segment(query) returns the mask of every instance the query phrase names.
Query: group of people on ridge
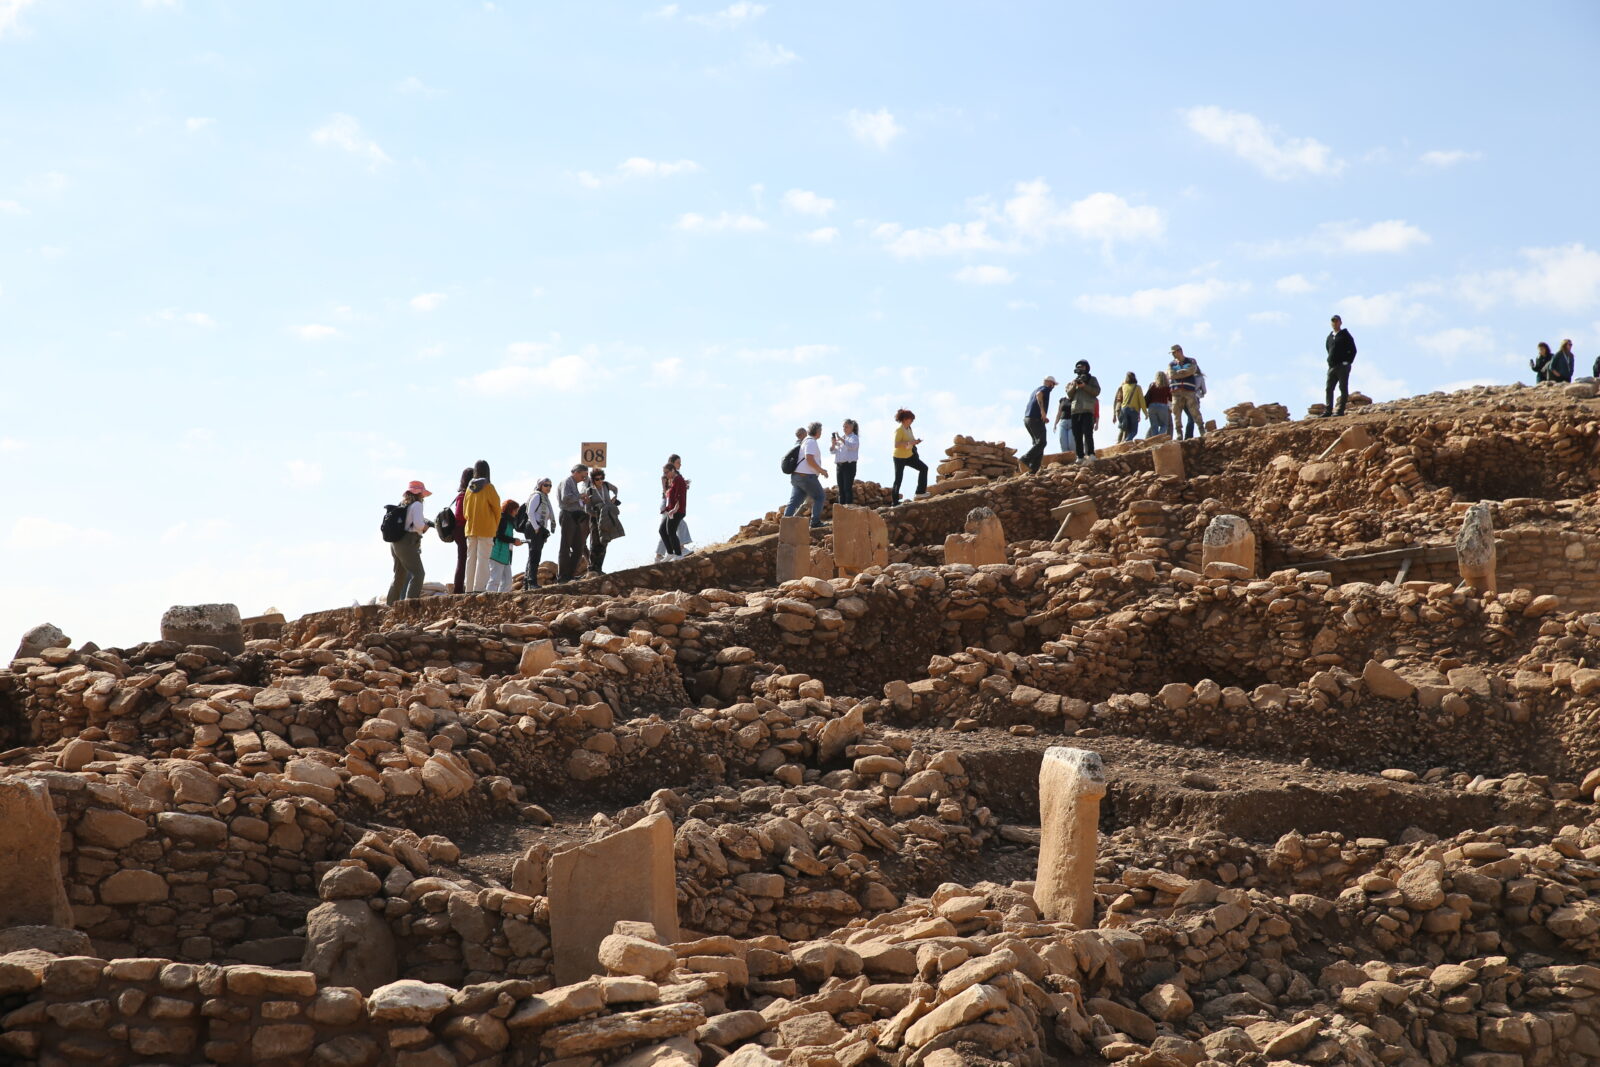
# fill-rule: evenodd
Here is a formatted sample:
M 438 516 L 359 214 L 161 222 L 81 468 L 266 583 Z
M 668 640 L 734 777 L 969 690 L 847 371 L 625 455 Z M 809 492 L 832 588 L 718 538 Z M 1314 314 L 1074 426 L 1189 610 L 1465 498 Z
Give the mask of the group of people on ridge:
M 420 557 L 423 536 L 430 529 L 457 548 L 453 592 L 510 592 L 513 587 L 513 549 L 527 547 L 523 588 L 536 588 L 545 544 L 560 529 L 556 581 L 570 581 L 586 558 L 588 574 L 603 574 L 608 544 L 626 533 L 620 519 L 620 497 L 604 470 L 577 463 L 551 499 L 552 479 L 542 478 L 525 501 L 501 497 L 492 482 L 489 464 L 481 459 L 461 473 L 459 488 L 452 504 L 428 520 L 422 501 L 432 494 L 421 481 L 410 482 L 398 505 L 387 505 L 381 531 L 391 548 L 395 572 L 385 603 L 421 596 L 426 573 Z M 684 522 L 688 483 L 681 473 L 681 457 L 673 454 L 662 468 L 658 559 L 681 559 L 688 535 Z
M 1575 371 L 1576 358 L 1573 348 L 1573 340 L 1565 339 L 1554 353 L 1547 342 L 1538 342 L 1536 357 L 1530 361 L 1530 367 L 1535 373 L 1536 382 L 1572 382 Z M 1600 378 L 1600 357 L 1596 357 L 1592 373 L 1594 377 Z
M 794 430 L 794 444 L 782 460 L 781 470 L 790 477 L 791 496 L 782 514 L 793 517 L 803 505 L 810 504 L 810 527 L 822 526 L 826 497 L 821 482 L 830 475 L 823 462 L 820 441 L 823 425 L 820 421 Z M 917 472 L 916 497 L 927 496 L 928 468 L 917 451 L 921 441 L 911 429 L 917 415 L 908 409 L 900 409 L 895 416 L 896 428 L 893 440 L 894 478 L 891 491 L 893 504 L 902 501 L 901 484 L 907 469 Z M 837 503 L 849 506 L 855 504 L 855 483 L 860 454 L 860 428 L 856 419 L 844 419 L 840 431 L 831 432 L 829 449 L 837 475 Z

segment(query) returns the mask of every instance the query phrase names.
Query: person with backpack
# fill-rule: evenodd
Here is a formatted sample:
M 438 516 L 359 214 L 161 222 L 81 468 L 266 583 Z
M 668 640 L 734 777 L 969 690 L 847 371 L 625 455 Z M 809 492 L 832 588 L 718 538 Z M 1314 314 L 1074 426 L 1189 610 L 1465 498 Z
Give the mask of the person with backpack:
M 522 531 L 526 537 L 529 549 L 526 567 L 524 589 L 530 589 L 538 587 L 538 571 L 544 547 L 555 527 L 555 513 L 549 495 L 553 482 L 545 477 L 538 482 L 536 489 L 529 497 L 521 513 Z
M 1195 436 L 1196 429 L 1202 438 L 1205 432 L 1199 401 L 1201 372 L 1197 363 L 1185 355 L 1180 345 L 1173 345 L 1170 350 L 1171 358 L 1168 369 L 1169 385 L 1171 392 L 1171 416 L 1173 420 L 1173 436 L 1177 440 L 1179 430 L 1178 419 L 1187 416 L 1187 423 L 1183 430 L 1183 440 Z
M 574 466 L 558 491 L 557 502 L 561 535 L 558 558 L 558 582 L 567 582 L 574 578 L 578 562 L 583 553 L 588 534 L 586 491 L 589 480 L 589 468 L 581 463 Z
M 681 559 L 685 555 L 679 533 L 680 527 L 686 511 L 686 501 L 688 482 L 670 461 L 663 468 L 663 478 L 666 488 L 661 514 L 662 518 L 658 530 L 662 543 L 666 550 L 664 559 Z
M 474 474 L 473 468 L 467 467 L 461 473 L 458 491 L 450 509 L 453 521 L 451 527 L 452 540 L 456 547 L 457 558 L 453 584 L 453 592 L 458 595 L 465 592 L 465 580 L 467 564 L 467 543 L 465 533 L 465 494 Z
M 829 476 L 822 464 L 819 439 L 823 424 L 819 422 L 812 422 L 798 444 L 798 461 L 790 477 L 792 489 L 790 500 L 784 512 L 786 518 L 794 515 L 808 498 L 811 506 L 810 527 L 815 529 L 823 525 L 823 513 L 825 506 L 825 496 L 820 480 Z
M 1138 383 L 1136 373 L 1129 371 L 1126 376 L 1124 383 L 1119 387 L 1114 399 L 1114 416 L 1119 428 L 1118 443 L 1136 440 L 1138 436 L 1138 428 L 1141 415 L 1146 413 L 1147 409 L 1144 393 Z
M 832 433 L 830 451 L 833 455 L 838 478 L 838 504 L 854 505 L 854 487 L 859 457 L 859 424 L 851 418 L 843 421 L 843 433 Z
M 1347 412 L 1350 369 L 1358 350 L 1350 332 L 1343 327 L 1341 317 L 1335 314 L 1331 319 L 1331 329 L 1325 341 L 1328 369 L 1326 383 L 1325 407 L 1321 417 L 1328 417 L 1335 414 L 1342 416 Z M 1334 410 L 1334 393 L 1337 385 L 1340 393 L 1338 408 Z
M 922 440 L 913 434 L 912 425 L 916 417 L 912 411 L 902 408 L 897 411 L 895 417 L 897 424 L 893 440 L 893 459 L 895 474 L 892 489 L 892 503 L 898 505 L 902 499 L 900 488 L 904 473 L 908 468 L 917 471 L 918 477 L 915 493 L 916 499 L 927 496 L 928 465 L 920 459 L 918 448 Z
M 488 462 L 480 459 L 473 467 L 474 475 L 465 492 L 463 505 L 468 556 L 466 578 L 466 591 L 475 593 L 485 591 L 489 580 L 490 557 L 501 514 L 501 498 L 490 480 L 490 470 Z
M 490 551 L 486 592 L 511 592 L 513 587 L 512 549 L 525 543 L 516 536 L 521 504 L 514 499 L 507 498 L 502 504 Z
M 615 486 L 607 481 L 604 469 L 596 468 L 591 471 L 587 505 L 590 528 L 589 550 L 590 556 L 590 573 L 602 574 L 608 543 L 625 534 L 619 515 L 620 501 Z
M 421 538 L 433 524 L 424 517 L 422 501 L 431 494 L 421 481 L 411 481 L 399 505 L 387 505 L 383 526 L 384 537 L 390 544 L 394 567 L 393 579 L 385 600 L 391 606 L 399 600 L 421 596 L 425 575 L 420 553 Z
M 1162 435 L 1172 436 L 1171 407 L 1172 392 L 1169 385 L 1166 371 L 1157 371 L 1152 384 L 1145 392 L 1145 398 L 1148 421 L 1147 439 Z
M 1057 383 L 1053 376 L 1045 376 L 1042 385 L 1033 390 L 1025 407 L 1024 422 L 1025 428 L 1032 440 L 1032 445 L 1022 458 L 1023 465 L 1032 473 L 1038 473 L 1046 447 L 1046 433 L 1045 422 L 1049 409 L 1050 395 Z

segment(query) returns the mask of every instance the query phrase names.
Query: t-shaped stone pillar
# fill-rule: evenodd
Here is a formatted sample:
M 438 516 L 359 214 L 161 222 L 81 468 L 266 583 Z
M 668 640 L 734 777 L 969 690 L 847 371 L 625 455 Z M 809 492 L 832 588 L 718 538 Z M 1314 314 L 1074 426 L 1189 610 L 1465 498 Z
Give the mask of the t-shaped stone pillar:
M 1464 582 L 1482 592 L 1497 592 L 1496 575 L 1497 554 L 1492 515 L 1488 503 L 1480 501 L 1472 505 L 1467 511 L 1457 542 L 1458 562 L 1461 576 Z
M 1233 564 L 1244 567 L 1249 576 L 1255 576 L 1256 539 L 1246 519 L 1236 515 L 1224 514 L 1213 517 L 1204 532 L 1202 542 L 1202 564 L 1208 565 L 1214 562 Z
M 1067 920 L 1081 929 L 1094 925 L 1094 891 L 1100 802 L 1107 789 L 1101 757 L 1096 753 L 1076 748 L 1052 747 L 1045 752 L 1040 772 L 1040 811 L 1042 836 L 1034 897 L 1045 920 Z

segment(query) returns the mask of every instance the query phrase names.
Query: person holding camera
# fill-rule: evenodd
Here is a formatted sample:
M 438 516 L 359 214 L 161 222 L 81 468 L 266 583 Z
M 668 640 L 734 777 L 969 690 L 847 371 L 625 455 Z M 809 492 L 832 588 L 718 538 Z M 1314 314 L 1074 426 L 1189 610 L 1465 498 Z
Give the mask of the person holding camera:
M 1066 386 L 1066 396 L 1071 406 L 1071 422 L 1074 441 L 1074 450 L 1079 463 L 1095 459 L 1095 449 L 1093 433 L 1100 386 L 1097 380 L 1090 372 L 1090 364 L 1084 360 L 1078 360 L 1074 368 L 1075 378 Z
M 830 452 L 833 454 L 837 476 L 838 494 L 837 502 L 842 505 L 854 505 L 854 487 L 859 457 L 859 430 L 857 420 L 847 419 L 843 423 L 843 434 L 836 432 L 831 434 Z

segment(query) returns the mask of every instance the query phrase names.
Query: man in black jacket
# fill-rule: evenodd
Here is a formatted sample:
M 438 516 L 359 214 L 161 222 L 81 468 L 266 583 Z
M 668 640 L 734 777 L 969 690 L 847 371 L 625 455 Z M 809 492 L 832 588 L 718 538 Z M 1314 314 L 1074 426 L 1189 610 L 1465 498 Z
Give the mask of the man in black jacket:
M 1325 405 L 1322 417 L 1345 414 L 1348 401 L 1350 367 L 1357 353 L 1356 345 L 1349 331 L 1343 328 L 1341 318 L 1335 314 L 1331 320 L 1332 329 L 1326 340 L 1327 361 L 1328 367 L 1326 385 Z M 1334 393 L 1336 384 L 1340 391 L 1338 409 L 1334 410 Z

